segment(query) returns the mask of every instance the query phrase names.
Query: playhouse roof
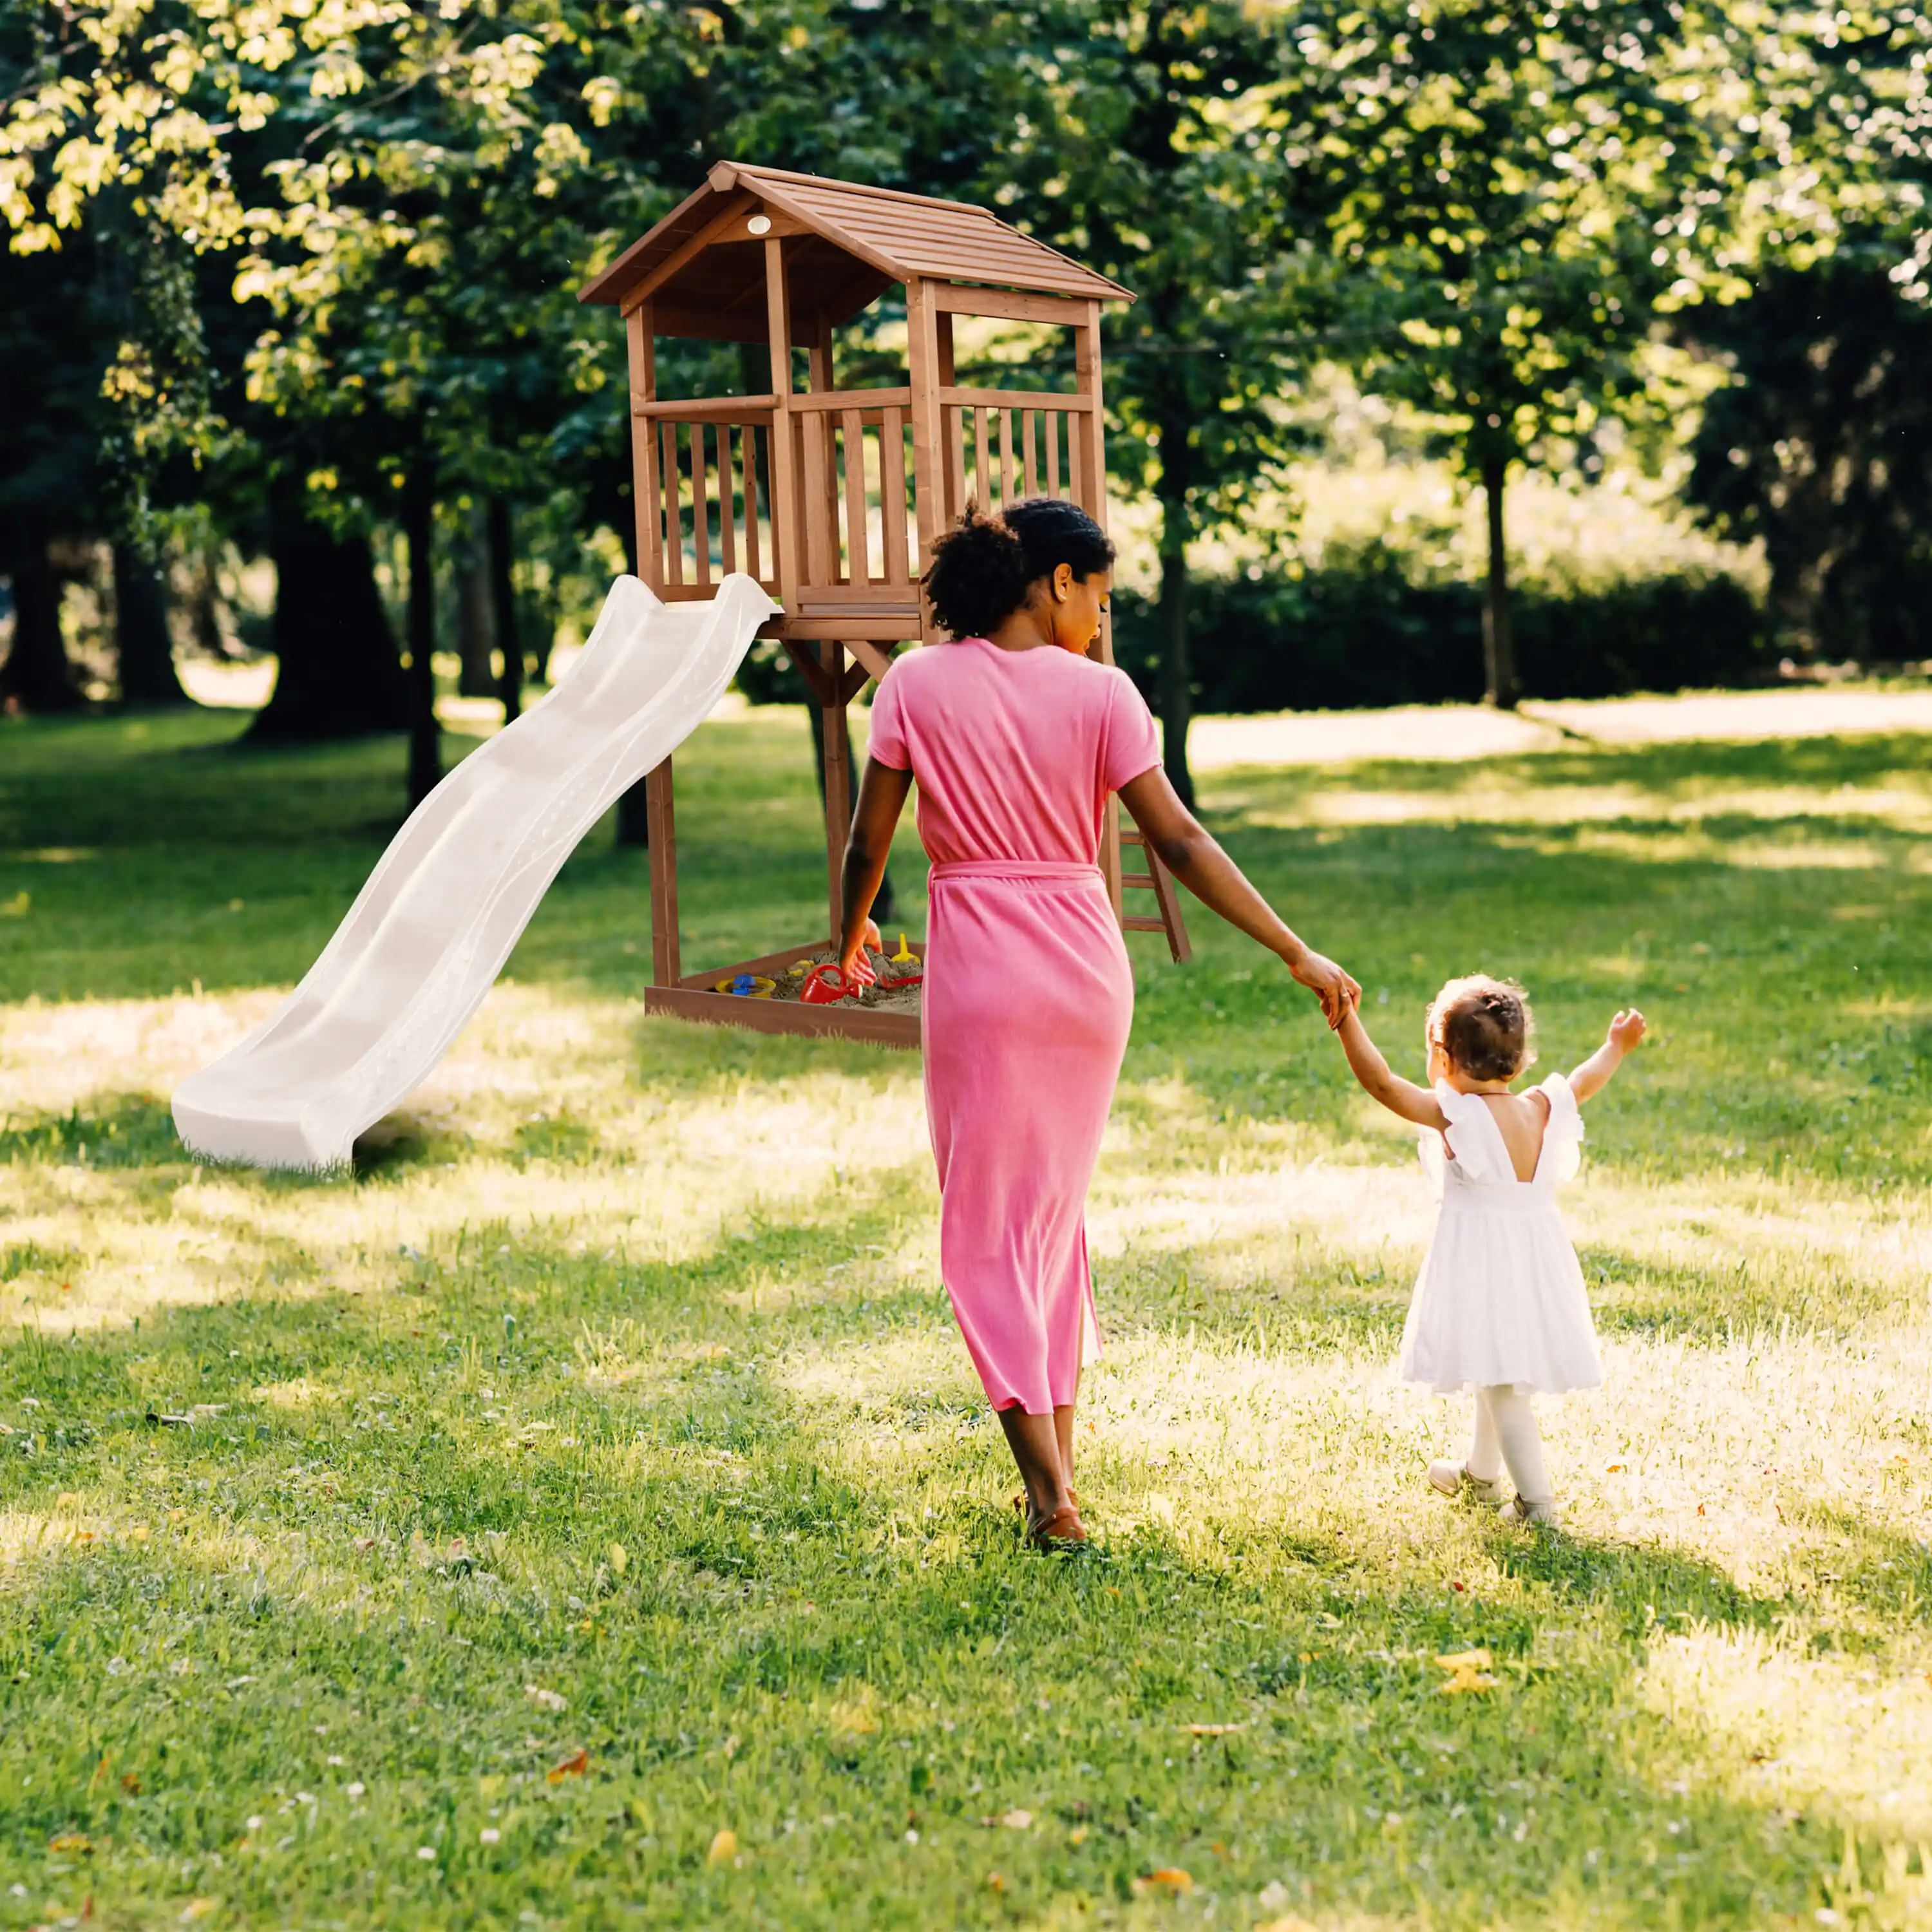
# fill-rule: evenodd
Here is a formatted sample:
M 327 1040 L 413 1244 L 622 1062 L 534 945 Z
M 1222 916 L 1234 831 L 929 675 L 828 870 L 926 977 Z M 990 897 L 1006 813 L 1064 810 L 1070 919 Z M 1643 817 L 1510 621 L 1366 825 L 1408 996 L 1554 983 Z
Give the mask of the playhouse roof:
M 914 277 L 1103 301 L 1132 300 L 1130 292 L 975 206 L 782 170 L 722 161 L 711 169 L 706 184 L 664 218 L 579 294 L 583 302 L 622 304 L 655 276 L 650 292 L 660 334 L 760 340 L 766 327 L 762 243 L 736 218 L 758 205 L 785 220 L 782 232 L 795 237 L 786 254 L 794 314 L 839 324 L 859 312 L 890 285 Z

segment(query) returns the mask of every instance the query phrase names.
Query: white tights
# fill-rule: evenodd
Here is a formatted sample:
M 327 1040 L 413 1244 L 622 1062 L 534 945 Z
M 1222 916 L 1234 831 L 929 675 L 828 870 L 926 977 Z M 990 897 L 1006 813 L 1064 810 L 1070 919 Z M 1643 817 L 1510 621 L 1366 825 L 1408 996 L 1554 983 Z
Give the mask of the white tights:
M 1554 1492 L 1547 1473 L 1532 1398 L 1507 1384 L 1479 1388 L 1476 1394 L 1474 1434 L 1465 1466 L 1469 1476 L 1480 1481 L 1495 1481 L 1505 1465 L 1517 1491 L 1527 1504 L 1545 1503 L 1551 1500 Z

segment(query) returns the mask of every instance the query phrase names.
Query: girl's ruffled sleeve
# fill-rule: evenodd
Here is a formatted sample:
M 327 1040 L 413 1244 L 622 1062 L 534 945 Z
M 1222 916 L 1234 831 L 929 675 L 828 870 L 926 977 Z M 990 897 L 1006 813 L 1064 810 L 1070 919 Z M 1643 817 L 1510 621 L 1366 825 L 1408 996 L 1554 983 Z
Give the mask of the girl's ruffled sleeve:
M 1480 1183 L 1497 1183 L 1515 1180 L 1504 1143 L 1485 1102 L 1479 1096 L 1461 1093 L 1443 1080 L 1435 1084 L 1433 1095 L 1448 1123 L 1447 1137 L 1449 1154 L 1464 1177 Z M 1440 1142 L 1442 1137 L 1432 1134 L 1427 1138 Z
M 1557 1181 L 1574 1180 L 1580 1167 L 1580 1147 L 1585 1138 L 1585 1128 L 1579 1105 L 1567 1076 L 1559 1072 L 1552 1074 L 1540 1084 L 1550 1108 L 1545 1136 L 1545 1158 L 1549 1161 L 1549 1172 Z

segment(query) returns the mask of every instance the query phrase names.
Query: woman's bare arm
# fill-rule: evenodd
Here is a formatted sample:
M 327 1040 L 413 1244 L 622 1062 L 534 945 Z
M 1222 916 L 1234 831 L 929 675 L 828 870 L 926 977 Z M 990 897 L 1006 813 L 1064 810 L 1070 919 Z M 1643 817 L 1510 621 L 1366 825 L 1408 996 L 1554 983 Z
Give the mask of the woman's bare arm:
M 1393 1073 L 1384 1056 L 1368 1035 L 1352 1004 L 1336 1030 L 1352 1072 L 1366 1092 L 1380 1104 L 1402 1118 L 1442 1131 L 1449 1124 L 1432 1091 Z
M 844 918 L 840 944 L 841 966 L 847 980 L 868 984 L 876 976 L 864 956 L 866 943 L 878 944 L 878 933 L 870 917 L 871 909 L 886 870 L 892 838 L 912 784 L 912 774 L 868 758 L 865 766 L 844 860 L 841 884 Z
M 1157 765 L 1123 786 L 1119 795 L 1150 847 L 1165 866 L 1209 908 L 1282 958 L 1296 980 L 1316 993 L 1331 1027 L 1338 1027 L 1361 988 L 1342 968 L 1307 946 L 1275 912 L 1215 840 L 1180 802 L 1163 769 Z

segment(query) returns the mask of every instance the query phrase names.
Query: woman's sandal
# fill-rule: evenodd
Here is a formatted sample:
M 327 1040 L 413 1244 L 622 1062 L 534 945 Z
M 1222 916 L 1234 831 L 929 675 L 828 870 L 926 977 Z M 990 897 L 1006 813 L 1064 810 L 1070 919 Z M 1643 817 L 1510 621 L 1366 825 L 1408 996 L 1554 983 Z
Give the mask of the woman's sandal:
M 1028 1541 L 1043 1551 L 1061 1547 L 1084 1545 L 1089 1540 L 1088 1533 L 1075 1504 L 1071 1502 L 1042 1519 L 1028 1514 L 1026 1534 Z
M 1012 1506 L 1015 1513 L 1024 1518 L 1027 1514 L 1028 1505 L 1025 1492 L 1023 1490 L 1012 1498 Z M 1077 1508 L 1079 1500 L 1077 1491 L 1070 1486 L 1067 1491 L 1070 1502 Z

